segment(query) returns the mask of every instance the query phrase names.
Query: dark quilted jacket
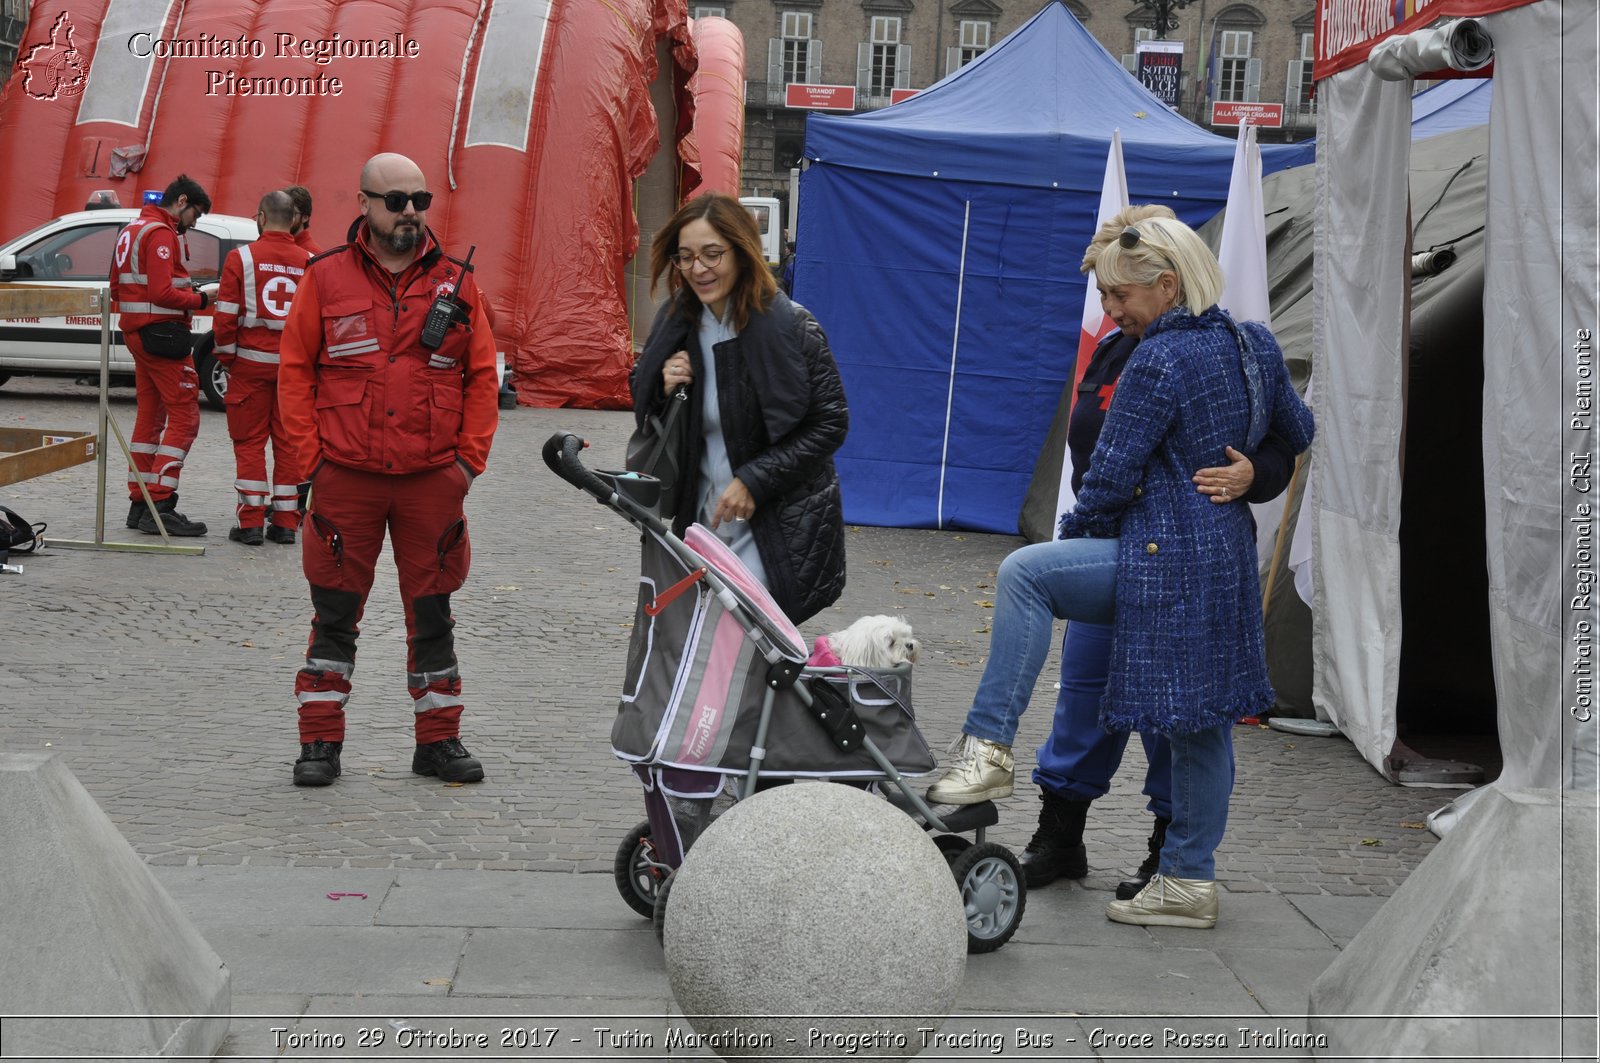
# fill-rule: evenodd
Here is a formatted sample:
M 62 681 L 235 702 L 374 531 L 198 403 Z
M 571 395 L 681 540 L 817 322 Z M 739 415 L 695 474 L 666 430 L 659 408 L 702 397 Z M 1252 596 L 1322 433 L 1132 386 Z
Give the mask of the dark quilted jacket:
M 734 472 L 746 485 L 757 503 L 751 526 L 773 596 L 794 623 L 801 623 L 837 600 L 845 585 L 845 543 L 839 482 L 832 458 L 847 434 L 848 414 L 842 383 L 824 333 L 812 314 L 779 292 L 765 313 L 752 318 L 736 338 L 715 345 L 716 374 L 725 442 Z M 677 350 L 688 350 L 697 379 L 704 379 L 697 327 L 669 303 L 661 307 L 634 371 L 632 386 L 636 412 L 662 405 L 661 365 Z M 798 408 L 795 426 L 776 440 L 769 437 L 767 407 L 775 398 L 763 395 L 746 360 L 751 357 L 803 360 L 810 394 Z M 679 490 L 675 531 L 681 533 L 695 515 L 691 510 L 701 491 L 698 473 L 703 445 L 699 402 L 689 403 L 691 450 Z M 795 405 L 796 395 L 777 400 Z

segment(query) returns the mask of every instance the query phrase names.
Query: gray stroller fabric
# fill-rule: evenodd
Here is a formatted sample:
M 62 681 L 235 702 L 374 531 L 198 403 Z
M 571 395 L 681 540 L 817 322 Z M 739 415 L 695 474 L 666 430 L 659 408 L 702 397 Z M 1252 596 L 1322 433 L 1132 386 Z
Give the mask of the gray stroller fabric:
M 773 690 L 766 684 L 770 660 L 803 663 L 789 639 L 770 637 L 789 625 L 762 616 L 745 594 L 730 594 L 726 603 L 705 578 L 693 581 L 672 598 L 671 589 L 696 571 L 654 533 L 643 538 L 639 594 L 623 693 L 611 734 L 614 754 L 631 763 L 734 775 L 747 775 L 764 699 L 773 698 L 760 775 L 787 778 L 805 777 L 882 778 L 883 772 L 864 750 L 840 752 L 794 690 Z M 871 740 L 897 770 L 910 776 L 931 773 L 936 763 L 913 718 L 909 670 L 882 672 L 853 669 L 803 670 L 797 684 L 829 683 L 849 698 Z

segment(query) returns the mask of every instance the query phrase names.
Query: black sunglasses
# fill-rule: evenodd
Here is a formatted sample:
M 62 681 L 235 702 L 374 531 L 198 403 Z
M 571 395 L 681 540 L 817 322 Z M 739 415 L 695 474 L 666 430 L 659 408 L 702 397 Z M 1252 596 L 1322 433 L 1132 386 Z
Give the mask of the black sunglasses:
M 1139 243 L 1142 235 L 1136 227 L 1128 226 L 1119 234 L 1118 243 L 1124 250 L 1133 250 Z
M 426 191 L 407 193 L 397 191 L 378 193 L 362 190 L 362 194 L 371 199 L 381 200 L 388 211 L 394 213 L 401 213 L 409 200 L 418 212 L 425 212 L 429 207 L 433 199 L 433 193 Z

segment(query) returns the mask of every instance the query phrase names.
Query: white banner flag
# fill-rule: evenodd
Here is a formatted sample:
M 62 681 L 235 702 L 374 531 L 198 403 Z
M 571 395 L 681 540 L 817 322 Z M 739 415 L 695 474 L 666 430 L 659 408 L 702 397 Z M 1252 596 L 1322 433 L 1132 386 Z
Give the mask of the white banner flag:
M 1071 405 L 1076 401 L 1076 388 L 1081 381 L 1097 344 L 1115 327 L 1101 308 L 1095 275 L 1092 270 L 1086 276 L 1087 285 L 1075 366 L 1072 376 L 1073 389 L 1069 399 L 1069 418 Z M 1127 182 L 1120 141 L 1120 131 L 1114 130 L 1108 153 L 1096 223 L 1096 229 L 1129 205 Z M 1071 482 L 1073 473 L 1070 446 L 1063 448 L 1063 460 L 1056 511 L 1057 525 L 1062 516 L 1073 509 L 1075 497 Z
M 1254 126 L 1242 125 L 1239 131 L 1218 258 L 1224 275 L 1224 288 L 1218 304 L 1239 321 L 1259 321 L 1272 327 L 1266 263 L 1264 202 L 1261 185 L 1261 160 Z M 1258 561 L 1263 566 L 1271 562 L 1288 491 L 1271 501 L 1251 506 L 1257 526 Z
M 1254 126 L 1242 125 L 1239 132 L 1218 256 L 1225 282 L 1219 305 L 1239 321 L 1254 320 L 1271 326 L 1266 259 L 1264 202 L 1261 185 L 1261 160 Z

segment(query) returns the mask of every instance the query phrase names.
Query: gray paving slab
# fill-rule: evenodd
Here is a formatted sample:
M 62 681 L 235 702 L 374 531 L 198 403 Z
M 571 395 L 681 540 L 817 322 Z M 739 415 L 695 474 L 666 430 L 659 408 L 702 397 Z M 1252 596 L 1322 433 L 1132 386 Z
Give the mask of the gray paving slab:
M 1243 947 L 1218 943 L 1213 949 L 1220 961 L 1226 965 L 1269 1014 L 1281 1017 L 1303 1017 L 1307 1010 L 1311 986 L 1339 953 L 1330 945 L 1322 949 Z
M 1343 949 L 1379 910 L 1387 898 L 1366 896 L 1302 895 L 1287 898 L 1289 903 L 1304 914 L 1337 947 Z
M 430 994 L 444 996 L 451 984 L 470 932 L 456 929 L 324 926 L 209 928 L 202 932 L 233 973 L 235 988 L 242 994 L 279 993 L 336 994 L 345 993 Z
M 205 928 L 324 926 L 369 926 L 375 924 L 377 911 L 397 876 L 390 870 L 320 869 L 221 866 L 179 867 L 154 867 L 156 878 L 197 926 Z
M 1064 1012 L 1086 1015 L 1115 1015 L 1135 1010 L 1155 1014 L 1227 1013 L 1259 1014 L 1264 1010 L 1215 954 L 1204 948 L 1136 948 L 1109 946 L 1040 945 L 1014 943 L 995 953 L 969 957 L 965 981 L 957 1004 L 962 1010 Z M 1127 927 L 1133 935 L 1147 934 L 1144 928 Z
M 487 928 L 472 931 L 453 989 L 462 994 L 530 998 L 580 995 L 610 998 L 647 997 L 658 994 L 670 996 L 663 957 L 649 924 L 640 919 L 637 926 L 627 930 Z
M 398 872 L 394 887 L 386 895 L 376 921 L 383 925 L 507 927 L 625 931 L 638 929 L 646 922 L 622 903 L 610 875 L 561 872 Z

